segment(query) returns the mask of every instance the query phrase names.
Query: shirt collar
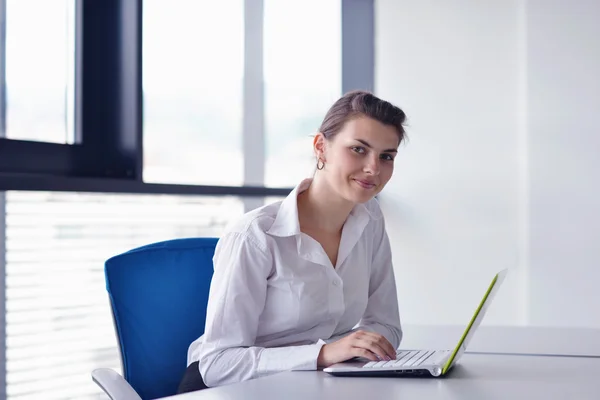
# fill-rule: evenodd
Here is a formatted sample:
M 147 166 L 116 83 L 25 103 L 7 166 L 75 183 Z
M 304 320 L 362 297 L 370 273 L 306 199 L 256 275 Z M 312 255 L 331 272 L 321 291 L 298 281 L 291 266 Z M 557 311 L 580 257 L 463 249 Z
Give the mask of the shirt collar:
M 284 237 L 293 236 L 301 233 L 299 224 L 297 200 L 298 195 L 307 189 L 312 182 L 312 178 L 308 178 L 301 181 L 289 194 L 282 202 L 272 225 L 267 232 L 269 235 Z M 364 218 L 376 220 L 382 217 L 372 209 L 371 203 L 377 200 L 372 200 L 364 204 L 357 204 L 350 213 L 348 219 L 360 219 Z

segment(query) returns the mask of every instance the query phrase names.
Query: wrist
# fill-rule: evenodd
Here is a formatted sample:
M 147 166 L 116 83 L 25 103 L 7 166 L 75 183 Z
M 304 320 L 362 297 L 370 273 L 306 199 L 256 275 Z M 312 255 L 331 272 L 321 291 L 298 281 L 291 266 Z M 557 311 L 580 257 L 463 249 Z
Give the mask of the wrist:
M 326 353 L 326 347 L 327 345 L 326 344 L 322 346 L 319 352 L 317 359 L 317 368 L 325 368 L 329 366 L 326 360 L 325 351 Z

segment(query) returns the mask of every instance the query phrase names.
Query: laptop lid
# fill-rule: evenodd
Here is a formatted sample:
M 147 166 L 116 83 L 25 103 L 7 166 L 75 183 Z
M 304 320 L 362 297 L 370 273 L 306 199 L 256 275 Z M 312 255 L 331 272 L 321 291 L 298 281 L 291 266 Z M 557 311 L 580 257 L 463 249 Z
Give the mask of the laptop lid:
M 458 361 L 466 349 L 467 346 L 481 322 L 487 310 L 505 277 L 507 273 L 507 269 L 504 269 L 495 275 L 485 294 L 457 345 L 453 351 L 451 356 L 442 368 L 442 375 L 446 373 L 454 363 Z

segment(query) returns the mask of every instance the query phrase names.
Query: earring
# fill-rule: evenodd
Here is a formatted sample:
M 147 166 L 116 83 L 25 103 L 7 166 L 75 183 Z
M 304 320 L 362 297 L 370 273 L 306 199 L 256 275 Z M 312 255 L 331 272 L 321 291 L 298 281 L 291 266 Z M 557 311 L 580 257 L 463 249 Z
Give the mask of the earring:
M 324 167 L 325 163 L 320 157 L 317 162 L 317 170 L 322 170 Z

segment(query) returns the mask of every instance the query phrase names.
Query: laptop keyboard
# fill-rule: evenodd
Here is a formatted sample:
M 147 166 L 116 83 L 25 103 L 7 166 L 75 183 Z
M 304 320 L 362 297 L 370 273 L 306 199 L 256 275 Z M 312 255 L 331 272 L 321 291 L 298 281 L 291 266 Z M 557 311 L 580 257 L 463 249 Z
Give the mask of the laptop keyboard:
M 439 351 L 414 350 L 412 351 L 401 351 L 397 352 L 395 360 L 370 362 L 364 365 L 362 368 L 388 368 L 411 367 L 416 367 L 426 362 L 429 364 L 434 364 L 442 360 L 450 351 L 445 350 Z

